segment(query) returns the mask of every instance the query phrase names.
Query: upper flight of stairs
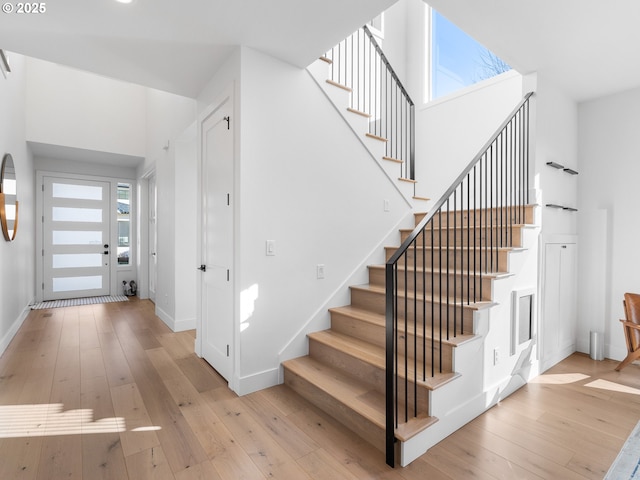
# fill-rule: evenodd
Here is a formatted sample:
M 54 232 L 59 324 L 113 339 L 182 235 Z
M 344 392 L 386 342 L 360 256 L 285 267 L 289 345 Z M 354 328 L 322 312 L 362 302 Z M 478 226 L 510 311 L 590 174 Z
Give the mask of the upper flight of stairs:
M 410 204 L 416 207 L 424 209 L 430 198 L 417 194 L 417 181 L 403 176 L 399 167 L 404 161 L 386 155 L 385 150 L 386 138 L 368 133 L 370 117 L 368 113 L 348 107 L 352 88 L 328 79 L 328 66 L 332 61 L 326 57 L 322 57 L 308 67 L 308 71 L 358 137 L 387 174 Z
M 309 334 L 309 355 L 283 362 L 285 383 L 308 400 L 334 417 L 384 452 L 385 428 L 385 290 L 383 265 L 369 266 L 369 284 L 351 286 L 351 305 L 330 309 L 331 329 Z M 511 252 L 522 250 L 522 243 L 515 243 L 513 247 L 499 249 L 496 271 L 476 277 L 475 283 L 483 282 L 483 300 L 463 307 L 464 332 L 454 337 L 450 331 L 449 341 L 443 331 L 442 352 L 436 349 L 435 359 L 442 353 L 442 372 L 437 364 L 435 375 L 418 384 L 418 410 L 423 414 L 399 426 L 395 433 L 398 448 L 438 422 L 438 418 L 430 415 L 433 402 L 441 390 L 450 383 L 464 381 L 465 372 L 458 369 L 460 362 L 456 362 L 456 350 L 477 342 L 480 337 L 474 334 L 474 326 L 477 314 L 495 304 L 493 283 L 508 276 L 508 258 Z M 400 332 L 399 350 L 403 351 L 406 335 L 410 359 L 408 373 L 413 376 L 413 356 L 417 357 L 420 372 L 422 363 L 422 352 L 413 352 L 414 337 L 421 346 L 424 338 L 429 354 L 425 361 L 429 375 L 431 368 L 430 348 L 432 341 L 441 335 L 437 327 L 432 333 L 429 318 L 425 332 L 420 325 L 414 332 L 413 326 Z M 455 301 L 459 293 L 453 291 L 417 299 L 418 311 L 422 311 L 423 302 L 427 304 L 428 316 L 432 305 L 445 309 Z M 456 261 L 460 270 L 451 275 L 459 275 L 466 264 L 462 257 L 472 252 L 474 245 L 466 246 L 466 239 L 461 235 L 463 246 L 449 253 L 451 262 Z M 494 230 L 514 230 L 514 239 L 527 225 L 505 225 Z M 410 254 L 419 256 L 421 269 L 423 252 L 430 252 L 430 247 L 416 249 Z M 439 269 L 438 264 L 431 265 L 431 255 L 427 254 L 424 260 L 427 269 Z M 533 222 L 533 207 L 527 207 L 525 221 Z M 392 255 L 396 247 L 386 247 L 387 259 Z M 409 391 L 409 409 L 413 409 L 413 391 Z M 402 364 L 398 371 L 401 380 L 406 373 Z M 449 214 L 452 224 L 454 215 L 466 215 L 467 211 Z M 424 214 L 416 214 L 416 225 Z M 413 300 L 407 303 L 410 310 L 414 308 Z M 404 310 L 404 301 L 399 301 L 399 309 Z M 437 254 L 438 262 L 445 261 Z M 400 417 L 404 416 L 401 405 Z M 461 256 L 457 261 L 453 255 Z M 404 405 L 404 397 L 399 402 Z

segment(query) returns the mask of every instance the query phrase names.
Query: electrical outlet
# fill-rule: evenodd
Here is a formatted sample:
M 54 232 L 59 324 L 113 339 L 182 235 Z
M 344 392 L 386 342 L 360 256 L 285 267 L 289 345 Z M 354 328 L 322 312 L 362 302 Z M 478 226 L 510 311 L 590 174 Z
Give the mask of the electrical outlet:
M 325 265 L 323 264 L 318 264 L 317 267 L 317 279 L 324 279 L 325 277 Z
M 495 347 L 497 348 L 494 348 L 494 365 L 496 365 L 499 363 L 500 359 L 500 355 L 499 348 Z

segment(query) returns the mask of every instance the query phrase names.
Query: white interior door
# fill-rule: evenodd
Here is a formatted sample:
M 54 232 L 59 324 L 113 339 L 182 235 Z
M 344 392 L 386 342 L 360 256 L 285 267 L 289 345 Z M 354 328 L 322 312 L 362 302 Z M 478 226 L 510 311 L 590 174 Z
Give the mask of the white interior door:
M 110 184 L 106 182 L 44 177 L 43 190 L 43 300 L 62 299 L 106 295 L 110 295 L 110 265 L 111 261 L 110 234 Z
M 149 197 L 148 201 L 149 207 L 149 265 L 148 270 L 149 282 L 149 298 L 155 303 L 156 297 L 157 265 L 157 225 L 156 221 L 157 203 L 156 175 L 152 175 L 148 181 L 148 193 Z
M 544 302 L 542 322 L 543 341 L 542 346 L 542 357 L 543 371 L 564 358 L 575 350 L 577 313 L 577 260 L 577 245 L 569 243 L 547 243 L 545 247 L 544 292 Z
M 234 314 L 232 277 L 233 251 L 233 132 L 230 120 L 231 101 L 229 99 L 205 119 L 202 125 L 202 258 L 201 318 L 202 356 L 228 381 L 232 373 L 232 347 Z

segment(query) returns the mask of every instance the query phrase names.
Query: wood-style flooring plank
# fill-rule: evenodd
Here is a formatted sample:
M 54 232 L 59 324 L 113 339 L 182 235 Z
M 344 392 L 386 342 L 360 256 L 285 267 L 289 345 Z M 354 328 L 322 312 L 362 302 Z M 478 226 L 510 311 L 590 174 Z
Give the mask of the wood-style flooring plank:
M 154 447 L 126 457 L 126 462 L 129 480 L 137 479 L 168 480 L 176 480 L 163 451 L 162 447 Z
M 117 386 L 111 388 L 111 397 L 113 402 L 115 415 L 124 419 L 126 427 L 120 434 L 124 455 L 128 456 L 160 446 L 160 442 L 156 433 L 157 426 L 154 426 L 147 412 L 142 398 L 135 383 Z
M 242 398 L 243 404 L 249 409 L 248 412 L 259 422 L 267 427 L 272 438 L 294 458 L 297 459 L 307 455 L 319 449 L 319 445 L 285 416 L 280 413 L 266 398 L 261 392 L 256 392 Z
M 120 322 L 114 326 L 142 398 L 150 418 L 154 424 L 161 428 L 156 432 L 164 448 L 164 454 L 173 472 L 180 471 L 193 465 L 200 464 L 208 458 L 193 432 L 163 383 L 162 379 L 144 351 L 126 322 Z

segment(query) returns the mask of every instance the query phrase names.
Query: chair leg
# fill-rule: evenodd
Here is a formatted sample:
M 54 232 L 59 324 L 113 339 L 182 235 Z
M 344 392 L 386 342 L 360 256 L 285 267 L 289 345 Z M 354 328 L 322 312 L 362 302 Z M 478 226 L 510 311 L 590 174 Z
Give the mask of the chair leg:
M 619 365 L 614 370 L 619 371 L 634 361 L 640 358 L 640 349 L 636 350 L 636 351 L 629 353 L 625 359 L 619 363 Z

